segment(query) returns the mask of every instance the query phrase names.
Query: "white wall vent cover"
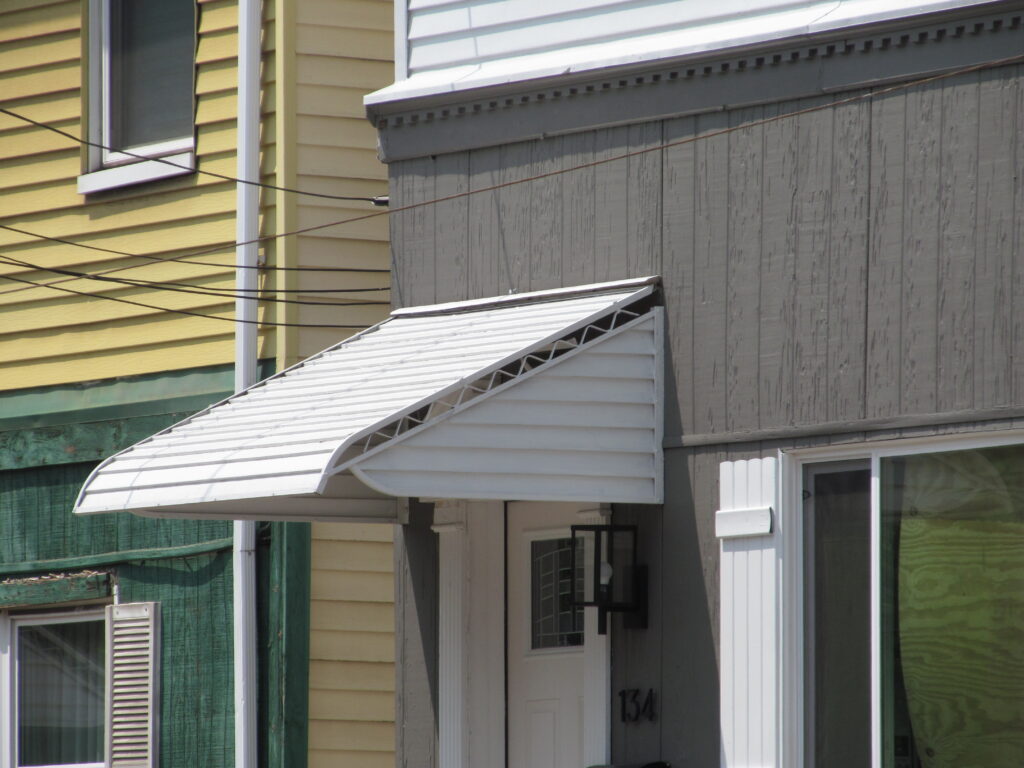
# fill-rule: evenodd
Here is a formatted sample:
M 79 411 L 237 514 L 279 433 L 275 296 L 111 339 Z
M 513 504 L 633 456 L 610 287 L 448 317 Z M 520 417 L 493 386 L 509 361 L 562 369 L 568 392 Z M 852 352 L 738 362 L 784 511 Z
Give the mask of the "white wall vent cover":
M 394 311 L 386 321 L 205 410 L 104 461 L 88 478 L 76 502 L 75 513 L 129 510 L 147 515 L 210 518 L 305 520 L 396 520 L 398 497 L 660 503 L 662 499 L 662 312 L 651 300 L 656 277 Z

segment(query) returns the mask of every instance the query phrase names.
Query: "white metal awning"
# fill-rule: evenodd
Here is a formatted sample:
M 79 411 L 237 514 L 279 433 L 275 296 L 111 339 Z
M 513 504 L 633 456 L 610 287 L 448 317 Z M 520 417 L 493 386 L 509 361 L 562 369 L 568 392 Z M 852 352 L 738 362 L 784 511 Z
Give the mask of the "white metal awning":
M 77 514 L 128 510 L 148 515 L 211 518 L 302 520 L 396 520 L 396 497 L 659 503 L 662 498 L 662 316 L 652 299 L 656 277 L 396 311 L 387 320 L 185 420 L 104 461 L 87 480 L 74 507 Z

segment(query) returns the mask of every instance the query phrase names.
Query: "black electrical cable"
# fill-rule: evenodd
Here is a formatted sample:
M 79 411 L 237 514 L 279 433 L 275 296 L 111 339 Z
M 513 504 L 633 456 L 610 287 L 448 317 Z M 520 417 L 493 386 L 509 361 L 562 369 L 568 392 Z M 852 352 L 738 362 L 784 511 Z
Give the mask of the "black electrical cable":
M 247 241 L 227 244 L 173 257 L 162 257 L 135 253 L 86 244 L 64 238 L 40 234 L 6 224 L 0 224 L 0 229 L 4 229 L 38 239 L 125 257 L 144 259 L 162 263 L 175 262 L 220 268 L 272 270 L 279 271 L 301 271 L 339 273 L 390 273 L 390 269 L 374 268 L 331 267 L 300 267 L 221 264 L 208 262 L 192 261 L 192 257 L 218 252 L 226 248 L 252 244 L 268 240 L 306 232 L 352 221 L 356 221 L 367 217 L 358 217 L 354 219 L 343 220 L 276 235 L 265 236 Z M 380 216 L 387 212 L 378 212 L 368 216 Z
M 51 267 L 44 267 L 6 255 L 0 255 L 0 262 L 20 266 L 37 271 L 42 271 L 71 276 L 75 279 L 87 279 L 133 287 L 139 287 L 155 290 L 162 290 L 229 299 L 252 299 L 264 302 L 334 307 L 355 306 L 389 306 L 391 302 L 377 301 L 336 302 L 330 301 L 317 301 L 258 296 L 254 297 L 235 293 L 204 289 L 200 287 L 183 287 L 164 284 L 154 285 L 152 281 L 139 281 L 129 278 L 114 278 L 102 275 L 91 274 L 63 268 Z M 49 287 L 43 284 L 39 287 Z
M 47 123 L 33 119 L 9 109 L 0 107 L 0 112 L 16 119 L 57 134 L 83 145 L 127 155 L 142 161 L 154 162 L 227 181 L 254 186 L 261 188 L 308 196 L 342 201 L 367 202 L 379 206 L 388 205 L 388 195 L 383 195 L 374 197 L 337 195 L 315 192 L 255 181 L 246 180 L 174 162 L 165 158 L 137 154 L 125 149 L 120 149 L 82 138 Z
M 238 323 L 276 327 L 330 328 L 345 329 L 364 329 L 366 324 L 318 324 L 244 320 L 226 317 L 221 317 L 187 310 L 162 307 L 113 296 L 92 293 L 33 281 L 8 275 L 0 275 L 0 279 L 4 279 L 26 284 L 33 287 L 39 287 L 92 298 L 117 302 L 163 312 L 167 312 L 202 318 Z

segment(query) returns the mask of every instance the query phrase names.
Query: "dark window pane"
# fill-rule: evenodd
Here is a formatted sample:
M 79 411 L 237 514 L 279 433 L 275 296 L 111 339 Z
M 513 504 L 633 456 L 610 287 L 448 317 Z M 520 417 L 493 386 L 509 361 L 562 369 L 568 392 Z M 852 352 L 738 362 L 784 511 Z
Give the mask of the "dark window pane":
M 805 519 L 805 586 L 806 709 L 808 765 L 818 768 L 863 768 L 870 763 L 870 471 L 865 468 L 836 467 L 816 467 L 807 475 L 805 488 L 810 491 Z
M 192 135 L 195 16 L 193 0 L 111 0 L 111 141 L 116 148 L 131 148 Z
M 90 621 L 21 626 L 17 630 L 18 707 L 17 718 L 19 765 L 26 766 L 103 762 L 104 706 L 104 622 Z
M 573 573 L 571 563 L 572 538 L 531 541 L 531 648 L 536 649 L 575 646 L 583 645 L 583 608 L 571 605 L 572 590 L 582 577 L 582 557 L 577 557 L 577 573 Z

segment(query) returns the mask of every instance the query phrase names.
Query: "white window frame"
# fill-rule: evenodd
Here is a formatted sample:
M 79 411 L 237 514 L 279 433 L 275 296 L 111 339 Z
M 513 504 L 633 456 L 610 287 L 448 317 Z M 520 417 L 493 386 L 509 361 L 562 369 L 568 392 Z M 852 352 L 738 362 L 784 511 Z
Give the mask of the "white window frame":
M 1024 444 L 1024 432 L 1017 430 L 943 436 L 780 452 L 780 508 L 791 524 L 781 527 L 783 551 L 791 555 L 782 559 L 779 610 L 779 633 L 780 701 L 777 766 L 805 766 L 803 628 L 804 578 L 802 492 L 805 467 L 821 463 L 861 459 L 869 461 L 871 474 L 870 610 L 871 618 L 871 768 L 882 768 L 881 675 L 881 635 L 880 466 L 883 458 Z
M 107 633 L 104 609 L 102 606 L 98 608 L 56 611 L 41 613 L 13 614 L 0 610 L 0 705 L 0 745 L 6 745 L 0 752 L 0 768 L 17 768 L 17 740 L 16 717 L 18 710 L 17 683 L 16 629 L 20 626 L 98 621 L 103 622 Z M 105 761 L 47 766 L 45 768 L 105 768 Z
M 93 146 L 88 146 L 88 171 L 78 177 L 77 189 L 81 195 L 192 173 L 195 169 L 195 132 L 183 137 L 133 148 L 130 154 L 104 149 L 111 146 L 111 109 L 110 86 L 112 45 L 110 31 L 110 0 L 89 0 L 88 10 L 89 58 L 88 87 L 88 134 Z M 162 160 L 140 160 L 139 155 Z

